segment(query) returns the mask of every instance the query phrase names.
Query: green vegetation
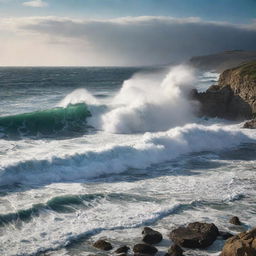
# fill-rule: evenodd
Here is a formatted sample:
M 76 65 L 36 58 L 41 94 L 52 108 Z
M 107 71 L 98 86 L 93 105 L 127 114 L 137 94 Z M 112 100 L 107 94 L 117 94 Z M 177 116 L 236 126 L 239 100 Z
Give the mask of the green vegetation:
M 238 67 L 233 70 L 235 70 L 239 71 L 239 73 L 242 77 L 247 76 L 249 76 L 250 79 L 256 80 L 256 61 L 251 61 L 253 62 L 249 62 Z

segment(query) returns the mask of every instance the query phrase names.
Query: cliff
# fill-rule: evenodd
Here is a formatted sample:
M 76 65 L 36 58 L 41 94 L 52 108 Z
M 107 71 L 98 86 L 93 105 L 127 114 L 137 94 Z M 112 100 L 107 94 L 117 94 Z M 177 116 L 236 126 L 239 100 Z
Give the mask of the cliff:
M 220 76 L 219 80 L 218 85 L 214 85 L 209 88 L 206 92 L 200 93 L 194 91 L 193 95 L 201 104 L 200 112 L 199 115 L 204 116 L 224 118 L 234 120 L 239 120 L 250 119 L 256 115 L 256 60 L 231 69 L 225 70 Z

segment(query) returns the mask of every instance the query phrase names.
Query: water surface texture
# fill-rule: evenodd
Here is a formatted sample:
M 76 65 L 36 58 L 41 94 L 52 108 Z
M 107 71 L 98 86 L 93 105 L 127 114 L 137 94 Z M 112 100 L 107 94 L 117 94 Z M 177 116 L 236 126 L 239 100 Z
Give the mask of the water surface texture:
M 187 66 L 160 68 L 0 68 L 0 255 L 6 256 L 23 255 L 87 255 L 98 252 L 91 246 L 91 242 L 103 237 L 107 238 L 116 246 L 124 244 L 131 245 L 140 240 L 142 227 L 149 225 L 160 231 L 167 238 L 168 233 L 175 227 L 196 221 L 214 222 L 220 229 L 235 233 L 239 230 L 227 222 L 231 215 L 241 216 L 245 227 L 249 228 L 256 225 L 256 154 L 256 131 L 241 129 L 242 124 L 216 119 L 197 118 L 194 113 L 199 106 L 188 97 L 191 88 L 196 87 L 201 91 L 205 90 L 208 86 L 217 82 L 218 74 L 211 73 L 197 74 Z M 190 251 L 185 255 L 218 255 L 224 242 L 218 239 L 207 251 Z M 160 249 L 170 244 L 166 240 L 160 244 Z

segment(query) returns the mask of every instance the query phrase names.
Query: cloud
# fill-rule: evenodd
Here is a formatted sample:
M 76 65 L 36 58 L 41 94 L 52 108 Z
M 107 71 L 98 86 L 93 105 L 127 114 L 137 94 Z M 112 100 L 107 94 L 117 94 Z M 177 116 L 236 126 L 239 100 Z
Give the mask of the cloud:
M 28 18 L 12 19 L 11 24 L 13 29 L 18 30 L 20 34 L 26 35 L 30 42 L 37 39 L 33 49 L 44 46 L 44 50 L 49 49 L 52 55 L 49 58 L 49 64 L 59 64 L 63 59 L 63 65 L 150 65 L 163 64 L 183 61 L 193 56 L 234 49 L 256 50 L 256 26 L 254 23 L 247 25 L 236 25 L 228 23 L 210 22 L 206 22 L 196 17 L 193 17 L 180 19 L 168 17 L 127 17 L 115 19 L 101 20 L 80 20 L 68 18 L 46 17 L 34 17 Z M 34 61 L 30 55 L 31 63 L 35 63 L 40 64 L 40 58 L 36 60 L 37 52 L 35 49 Z M 44 54 L 44 64 L 47 63 L 47 51 Z M 58 57 L 54 60 L 54 51 Z M 70 57 L 64 59 L 65 55 Z
M 33 0 L 31 1 L 27 1 L 22 3 L 22 5 L 31 7 L 35 7 L 40 8 L 48 6 L 48 3 L 45 2 L 41 0 Z

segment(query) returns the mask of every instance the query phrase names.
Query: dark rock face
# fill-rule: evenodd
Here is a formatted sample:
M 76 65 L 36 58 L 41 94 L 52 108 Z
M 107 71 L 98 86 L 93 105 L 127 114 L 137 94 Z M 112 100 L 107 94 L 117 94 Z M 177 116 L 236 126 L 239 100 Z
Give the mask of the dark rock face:
M 238 217 L 237 216 L 233 216 L 229 221 L 229 223 L 236 225 L 241 225 L 241 223 Z
M 255 256 L 256 254 L 256 228 L 255 228 L 250 231 L 244 232 L 243 232 L 227 240 L 224 246 L 222 251 L 221 256 Z
M 112 245 L 108 242 L 104 240 L 100 240 L 96 241 L 93 245 L 95 248 L 100 249 L 106 251 L 112 250 L 113 249 Z
M 126 246 L 119 247 L 116 251 L 115 249 L 115 253 L 119 254 L 124 253 L 125 254 L 131 249 L 129 247 L 125 245 Z
M 244 128 L 252 129 L 256 129 L 256 119 L 251 120 L 246 122 L 245 123 L 243 127 Z
M 142 235 L 143 233 L 143 242 L 150 244 L 156 244 L 162 241 L 163 238 L 161 233 L 152 229 L 149 227 L 145 227 L 143 230 Z
M 248 119 L 252 117 L 252 112 L 249 104 L 244 101 L 240 96 L 234 94 L 230 87 L 230 86 L 219 87 L 217 86 L 211 86 L 206 92 L 198 93 L 194 93 L 194 99 L 199 100 L 200 104 L 199 116 L 202 116 L 224 118 L 232 120 L 241 120 Z
M 154 247 L 150 245 L 146 244 L 136 244 L 133 248 L 134 253 L 139 254 L 145 254 L 152 255 L 156 254 L 158 250 Z
M 183 256 L 183 251 L 179 245 L 175 244 L 171 246 L 168 251 L 168 255 L 171 256 Z
M 170 233 L 170 237 L 172 241 L 180 246 L 190 248 L 205 248 L 211 245 L 216 239 L 219 233 L 218 228 L 213 224 L 194 222 L 196 223 L 191 223 L 186 227 L 180 227 L 174 230 Z
M 238 120 L 251 119 L 256 113 L 256 62 L 251 62 L 232 69 L 227 70 L 223 72 L 220 76 L 218 85 L 214 85 L 209 88 L 206 92 L 200 93 L 194 90 L 192 98 L 197 100 L 201 103 L 201 107 L 199 112 L 199 116 L 203 116 L 224 118 L 232 120 Z

